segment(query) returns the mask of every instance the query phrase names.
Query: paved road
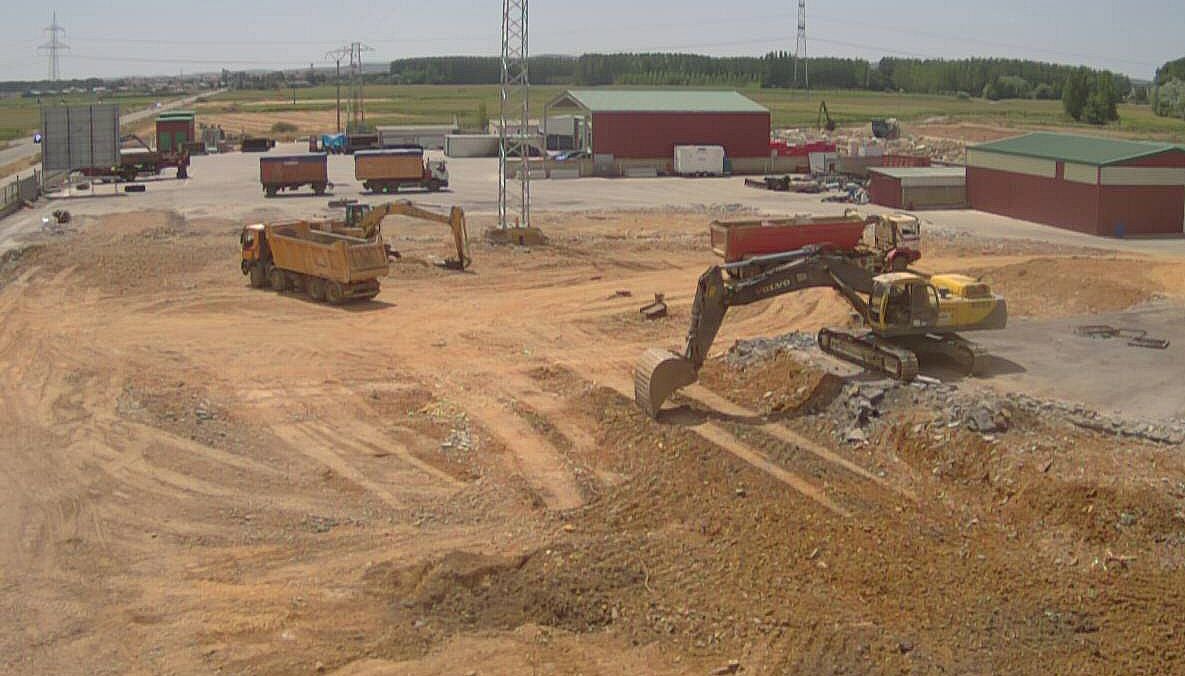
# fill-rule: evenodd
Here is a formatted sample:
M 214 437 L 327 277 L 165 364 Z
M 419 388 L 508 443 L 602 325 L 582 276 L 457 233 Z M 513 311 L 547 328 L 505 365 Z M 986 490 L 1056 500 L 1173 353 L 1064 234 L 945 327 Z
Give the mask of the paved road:
M 12 146 L 0 151 L 0 166 L 15 162 L 34 155 L 40 151 L 40 146 L 34 142 L 31 136 L 14 140 Z M 207 92 L 204 93 L 168 102 L 157 108 L 152 107 L 121 115 L 121 124 L 134 123 L 163 111 L 191 104 L 199 97 L 211 95 L 219 92 Z
M 1083 403 L 1100 410 L 1129 416 L 1154 419 L 1174 418 L 1185 419 L 1185 401 L 1181 396 L 1185 372 L 1185 319 L 1181 306 L 1168 302 L 1155 302 L 1123 311 L 1050 320 L 1012 320 L 1005 331 L 977 333 L 970 337 L 988 348 L 993 355 L 1008 357 L 988 367 L 987 381 L 1000 388 Z M 1129 346 L 1124 339 L 1093 339 L 1076 335 L 1075 327 L 1088 324 L 1106 324 L 1114 327 L 1147 331 L 1147 336 L 1171 340 L 1171 344 L 1164 350 Z

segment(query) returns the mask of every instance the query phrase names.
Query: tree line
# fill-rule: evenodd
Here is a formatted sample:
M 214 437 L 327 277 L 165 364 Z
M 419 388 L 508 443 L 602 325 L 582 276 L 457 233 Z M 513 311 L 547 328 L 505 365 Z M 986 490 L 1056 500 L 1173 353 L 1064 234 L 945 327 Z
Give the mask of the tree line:
M 808 71 L 811 88 L 886 91 L 923 94 L 956 94 L 993 99 L 1014 98 L 1061 99 L 1066 82 L 1082 68 L 1020 59 L 974 58 L 953 60 L 941 59 L 884 58 L 874 63 L 863 59 L 822 57 L 797 60 L 791 52 L 779 51 L 760 57 L 712 57 L 692 54 L 652 53 L 587 54 L 577 57 L 550 56 L 532 57 L 528 63 L 533 83 L 578 86 L 620 85 L 765 87 L 770 88 L 804 88 Z M 497 84 L 500 80 L 500 60 L 496 57 L 455 57 L 408 58 L 391 62 L 388 81 L 407 84 Z M 1120 97 L 1125 97 L 1133 90 L 1129 77 L 1109 72 L 1110 79 Z
M 1157 71 L 1155 77 L 1152 98 L 1153 111 L 1158 115 L 1185 119 L 1185 57 L 1164 63 Z

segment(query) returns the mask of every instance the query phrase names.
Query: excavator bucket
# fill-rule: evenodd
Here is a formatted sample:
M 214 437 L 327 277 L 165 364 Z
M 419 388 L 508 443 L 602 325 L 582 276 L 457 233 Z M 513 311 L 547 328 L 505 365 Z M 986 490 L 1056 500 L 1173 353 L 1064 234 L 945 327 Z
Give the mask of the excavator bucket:
M 663 403 L 675 390 L 694 383 L 698 379 L 697 371 L 692 362 L 679 355 L 667 350 L 653 348 L 645 351 L 635 366 L 634 379 L 636 404 L 652 418 L 656 418 Z

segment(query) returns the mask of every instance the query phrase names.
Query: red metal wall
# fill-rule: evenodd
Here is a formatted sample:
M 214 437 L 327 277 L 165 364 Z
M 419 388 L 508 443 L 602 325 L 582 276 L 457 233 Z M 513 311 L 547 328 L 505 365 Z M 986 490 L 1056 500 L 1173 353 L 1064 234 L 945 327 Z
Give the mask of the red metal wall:
M 1173 150 L 1156 155 L 1122 163 L 1118 166 L 1141 167 L 1185 167 L 1185 151 Z
M 1122 224 L 1125 234 L 1134 235 L 1181 234 L 1185 217 L 1185 187 L 1175 186 L 1103 186 L 1100 204 L 1099 233 L 1105 235 L 1115 235 L 1118 226 Z M 1180 168 L 1185 167 L 1185 151 L 1174 150 L 1156 155 L 1126 162 L 1119 165 L 1127 167 L 1147 167 Z
M 619 159 L 673 159 L 675 145 L 722 145 L 730 158 L 768 158 L 770 154 L 770 116 L 769 112 L 753 113 L 593 113 L 593 154 L 610 154 Z
M 1182 234 L 1185 220 L 1185 187 L 1161 186 L 1103 186 L 1101 195 L 1098 235 L 1118 235 L 1118 226 L 1122 225 L 1124 235 L 1151 235 Z
M 967 167 L 967 194 L 971 208 L 978 210 L 1065 228 L 1091 234 L 1111 234 L 1099 232 L 1099 187 L 1061 180 L 1062 166 L 1058 163 L 1058 178 L 1045 178 L 977 167 Z
M 875 172 L 870 172 L 869 196 L 872 203 L 893 208 L 902 208 L 901 200 L 902 190 L 899 180 L 886 175 Z

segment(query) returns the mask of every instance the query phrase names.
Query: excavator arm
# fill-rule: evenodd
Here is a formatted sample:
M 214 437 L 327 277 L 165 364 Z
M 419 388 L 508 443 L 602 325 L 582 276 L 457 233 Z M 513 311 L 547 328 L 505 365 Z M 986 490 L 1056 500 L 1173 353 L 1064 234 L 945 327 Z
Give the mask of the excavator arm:
M 456 258 L 446 259 L 445 266 L 451 269 L 464 270 L 471 264 L 469 249 L 467 227 L 464 209 L 454 205 L 447 216 L 421 208 L 406 199 L 375 206 L 366 211 L 353 226 L 360 229 L 362 237 L 366 239 L 375 239 L 381 234 L 381 224 L 384 218 L 391 215 L 402 216 L 441 223 L 449 226 L 452 233 L 456 252 Z
M 711 266 L 699 279 L 684 351 L 681 355 L 663 349 L 652 349 L 644 353 L 635 370 L 635 400 L 648 414 L 655 418 L 662 404 L 675 390 L 694 383 L 730 307 L 746 305 L 809 288 L 833 288 L 840 292 L 858 314 L 867 319 L 869 306 L 861 294 L 871 294 L 874 279 L 865 269 L 839 256 L 823 253 L 816 247 L 796 251 L 753 258 L 732 264 Z M 725 280 L 725 271 L 740 272 L 740 279 Z M 750 276 L 743 275 L 746 268 L 762 271 Z

